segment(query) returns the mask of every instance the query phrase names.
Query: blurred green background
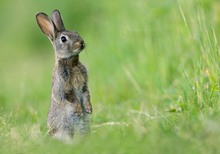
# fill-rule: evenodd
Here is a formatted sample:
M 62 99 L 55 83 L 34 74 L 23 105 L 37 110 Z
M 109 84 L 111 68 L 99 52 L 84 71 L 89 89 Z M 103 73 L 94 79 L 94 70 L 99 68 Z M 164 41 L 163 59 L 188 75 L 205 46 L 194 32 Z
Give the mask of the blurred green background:
M 219 153 L 220 135 L 220 98 L 219 94 L 220 62 L 219 58 L 220 14 L 220 2 L 216 0 L 137 0 L 133 1 L 123 0 L 112 1 L 90 0 L 37 1 L 29 0 L 0 0 L 0 130 L 0 153 L 107 153 L 117 154 L 138 153 L 198 153 L 202 154 L 213 153 Z M 54 65 L 54 51 L 49 41 L 40 30 L 36 22 L 35 16 L 37 12 L 44 12 L 50 15 L 53 9 L 59 9 L 62 15 L 66 29 L 76 31 L 82 36 L 86 43 L 86 50 L 80 54 L 81 62 L 86 65 L 89 71 L 89 84 L 94 112 L 91 116 L 91 134 L 83 139 L 76 137 L 73 144 L 67 145 L 47 137 L 46 119 L 50 101 L 52 72 Z

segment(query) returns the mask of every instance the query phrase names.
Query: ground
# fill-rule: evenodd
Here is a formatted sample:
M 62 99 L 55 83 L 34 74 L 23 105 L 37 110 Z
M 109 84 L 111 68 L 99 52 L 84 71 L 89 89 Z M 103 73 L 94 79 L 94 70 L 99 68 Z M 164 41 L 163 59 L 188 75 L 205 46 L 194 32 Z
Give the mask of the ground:
M 216 0 L 166 0 L 162 1 L 156 0 L 146 0 L 128 1 L 124 0 L 112 1 L 71 1 L 67 0 L 51 2 L 43 1 L 36 2 L 21 0 L 16 2 L 0 1 L 0 30 L 0 43 L 1 47 L 0 66 L 0 145 L 1 153 L 107 153 L 117 154 L 150 153 L 198 153 L 202 154 L 213 153 L 219 153 L 220 133 L 220 118 L 219 83 L 220 61 L 219 55 L 220 17 L 220 3 Z M 59 9 L 62 14 L 66 28 L 70 30 L 75 30 L 82 36 L 86 43 L 86 50 L 80 54 L 81 62 L 87 66 L 89 74 L 89 86 L 94 111 L 91 117 L 91 134 L 82 138 L 76 135 L 73 144 L 65 144 L 47 137 L 46 119 L 49 108 L 51 89 L 52 72 L 54 64 L 54 52 L 49 40 L 42 34 L 36 23 L 35 14 L 41 11 L 50 14 L 53 9 Z

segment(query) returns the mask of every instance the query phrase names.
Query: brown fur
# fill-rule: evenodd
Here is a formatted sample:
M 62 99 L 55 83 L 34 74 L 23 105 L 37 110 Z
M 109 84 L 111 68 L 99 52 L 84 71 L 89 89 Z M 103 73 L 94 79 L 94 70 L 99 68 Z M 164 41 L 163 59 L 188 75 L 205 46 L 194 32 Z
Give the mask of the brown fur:
M 54 47 L 56 55 L 56 60 L 55 67 L 53 72 L 52 89 L 51 99 L 47 122 L 49 130 L 49 134 L 55 137 L 63 140 L 67 140 L 72 138 L 74 134 L 78 132 L 82 134 L 89 132 L 89 116 L 92 112 L 92 107 L 90 101 L 90 95 L 87 84 L 88 80 L 87 71 L 86 67 L 80 63 L 79 58 L 79 54 L 85 46 L 84 42 L 78 33 L 74 32 L 66 31 L 62 21 L 62 19 L 58 10 L 54 10 L 52 13 L 52 20 L 44 13 L 38 13 L 36 17 L 39 26 L 44 34 L 47 35 Z M 65 37 L 65 40 L 62 38 Z
M 86 67 L 79 62 L 79 56 L 77 55 L 66 59 L 58 59 L 54 71 L 52 84 L 53 82 L 52 91 L 52 98 L 53 96 L 56 101 L 56 96 L 58 96 L 61 98 L 61 102 L 64 100 L 68 102 L 73 104 L 75 106 L 75 110 L 76 114 L 81 115 L 83 111 L 83 106 L 85 111 L 89 113 L 93 111 L 92 110 L 90 100 L 90 96 L 87 85 L 88 78 L 87 73 Z M 62 91 L 57 91 L 57 89 L 62 89 Z M 55 83 L 59 83 L 59 85 L 54 85 Z M 60 86 L 62 87 L 57 87 Z

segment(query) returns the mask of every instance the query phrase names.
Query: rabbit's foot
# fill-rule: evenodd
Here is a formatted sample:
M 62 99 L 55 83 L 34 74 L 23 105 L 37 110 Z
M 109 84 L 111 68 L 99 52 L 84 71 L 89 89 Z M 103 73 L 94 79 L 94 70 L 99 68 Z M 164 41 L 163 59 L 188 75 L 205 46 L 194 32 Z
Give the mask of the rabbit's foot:
M 81 104 L 79 103 L 74 103 L 74 112 L 77 116 L 81 116 L 83 114 L 83 110 Z
M 92 112 L 92 106 L 90 102 L 88 101 L 84 103 L 84 106 L 87 113 L 91 114 Z

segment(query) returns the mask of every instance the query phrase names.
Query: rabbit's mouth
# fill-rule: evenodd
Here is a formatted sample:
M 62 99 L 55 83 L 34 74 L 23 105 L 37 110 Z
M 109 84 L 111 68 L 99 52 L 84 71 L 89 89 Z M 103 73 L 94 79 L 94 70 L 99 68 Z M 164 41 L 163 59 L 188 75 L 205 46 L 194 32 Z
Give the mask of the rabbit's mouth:
M 73 52 L 76 52 L 81 51 L 85 48 L 85 44 L 84 41 L 78 41 L 74 43 L 73 46 Z

